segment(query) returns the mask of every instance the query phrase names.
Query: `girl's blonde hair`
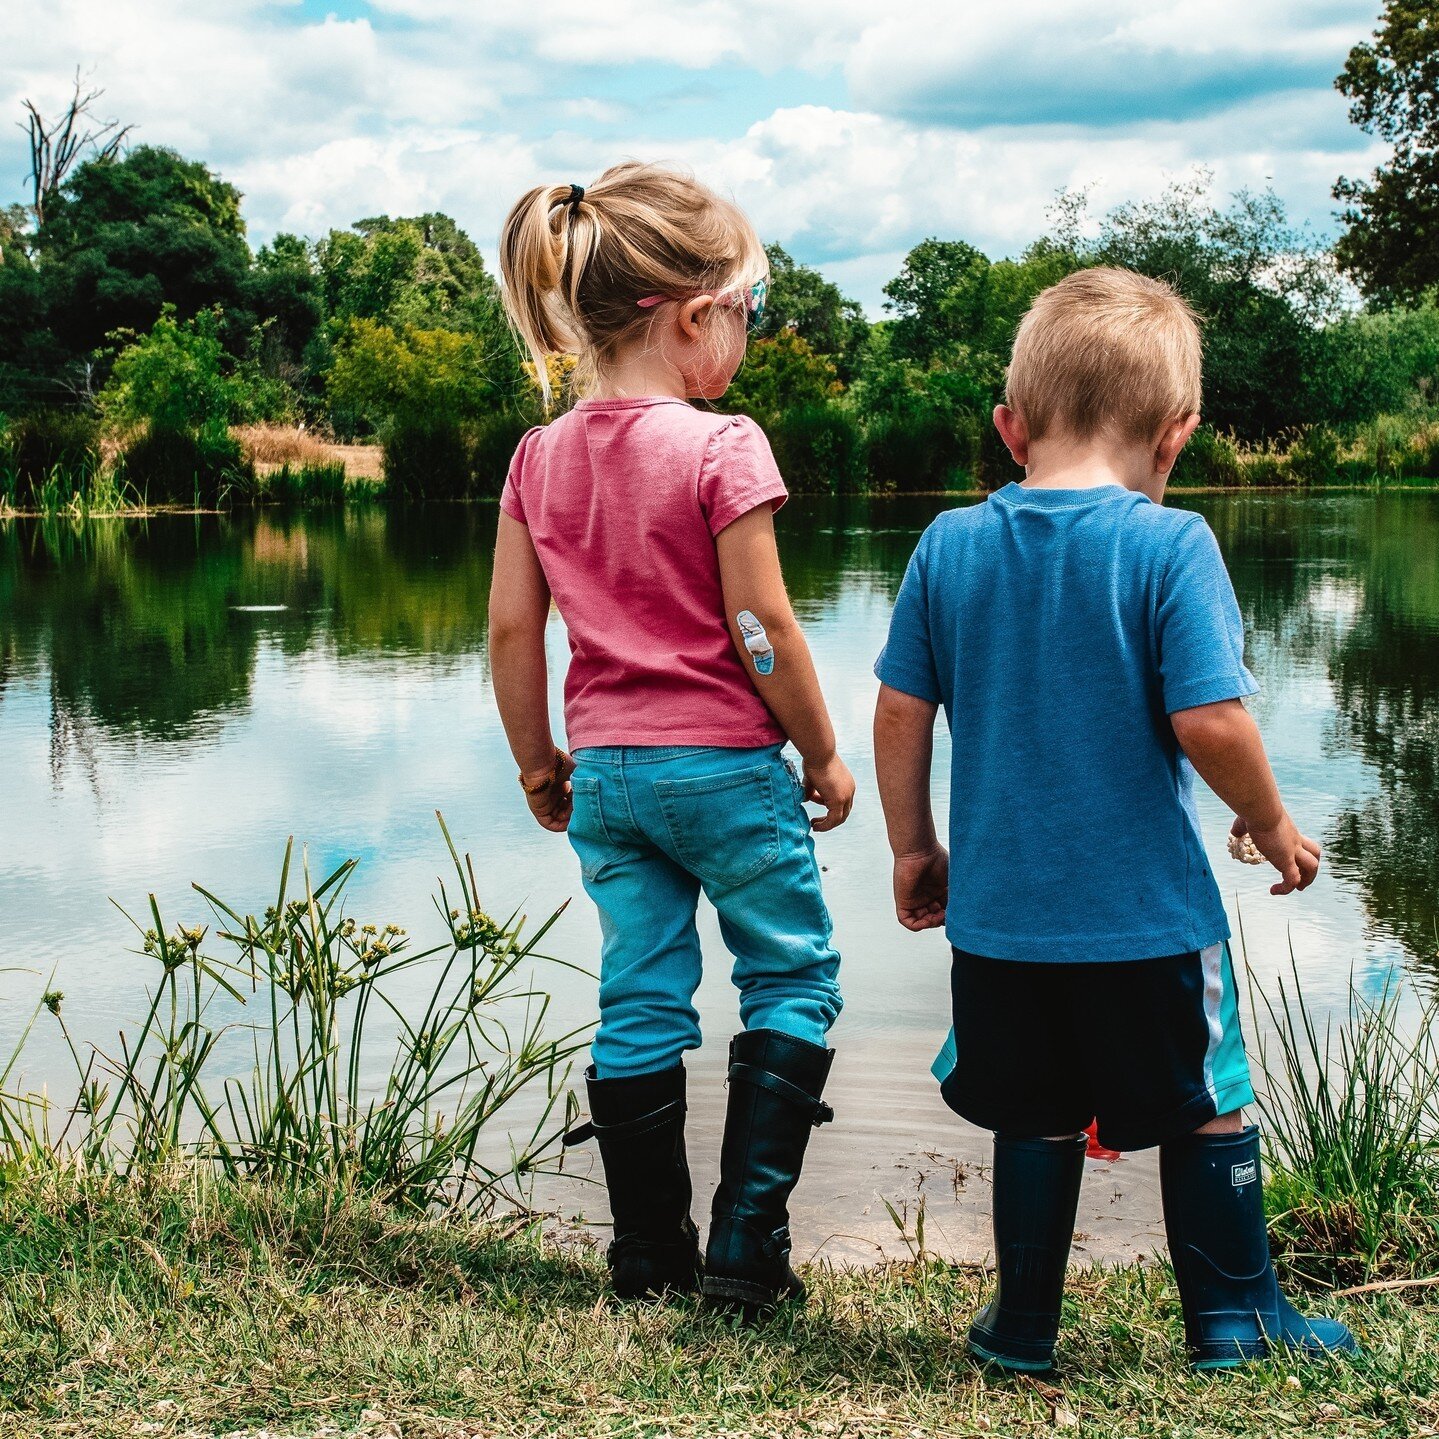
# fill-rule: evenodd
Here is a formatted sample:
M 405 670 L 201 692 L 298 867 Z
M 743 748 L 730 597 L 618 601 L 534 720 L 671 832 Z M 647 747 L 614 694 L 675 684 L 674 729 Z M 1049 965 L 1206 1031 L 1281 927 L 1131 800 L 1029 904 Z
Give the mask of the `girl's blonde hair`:
M 619 347 L 649 327 L 655 313 L 638 302 L 655 295 L 680 298 L 758 282 L 767 272 L 767 259 L 756 231 L 741 209 L 682 172 L 649 163 L 625 162 L 608 169 L 592 186 L 554 185 L 534 187 L 519 199 L 507 217 L 500 237 L 500 267 L 505 307 L 514 328 L 531 358 L 547 405 L 551 399 L 546 355 L 568 352 L 578 357 L 575 388 L 583 394 Z

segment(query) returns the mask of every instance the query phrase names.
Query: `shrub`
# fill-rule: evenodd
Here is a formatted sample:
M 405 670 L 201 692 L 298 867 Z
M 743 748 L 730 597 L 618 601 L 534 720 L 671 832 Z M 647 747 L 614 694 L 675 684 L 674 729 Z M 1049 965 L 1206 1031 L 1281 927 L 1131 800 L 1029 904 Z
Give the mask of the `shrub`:
M 939 410 L 925 408 L 907 412 L 885 413 L 872 420 L 865 433 L 869 478 L 874 489 L 903 492 L 930 492 L 956 489 L 965 480 L 974 478 L 981 443 L 977 423 L 968 415 L 948 415 Z
M 1288 467 L 1290 476 L 1295 482 L 1305 485 L 1323 485 L 1336 483 L 1343 477 L 1341 447 L 1338 435 L 1326 425 L 1313 425 L 1301 429 L 1292 440 L 1288 454 Z
M 211 508 L 254 497 L 257 480 L 238 443 L 223 429 L 209 428 L 196 432 L 151 424 L 130 442 L 122 454 L 124 481 L 148 504 L 177 504 Z
M 535 417 L 508 410 L 488 416 L 468 429 L 469 461 L 473 494 L 480 496 L 498 496 L 503 486 L 510 462 L 521 437 L 535 422 Z
M 1181 453 L 1172 473 L 1172 483 L 1179 486 L 1239 487 L 1246 482 L 1238 446 L 1232 434 L 1219 432 L 1209 425 L 1200 425 Z
M 384 438 L 384 470 L 388 494 L 396 500 L 461 499 L 470 495 L 472 484 L 470 449 L 460 423 L 442 413 L 434 416 L 403 415 L 391 420 Z
M 852 412 L 838 405 L 820 403 L 782 412 L 769 429 L 769 438 L 782 474 L 790 488 L 797 493 L 843 493 L 862 486 L 865 473 L 865 450 L 863 434 Z
M 55 509 L 86 493 L 101 468 L 99 421 L 90 411 L 81 410 L 41 409 L 13 420 L 4 433 L 0 464 L 5 474 L 5 488 L 10 502 L 17 508 Z

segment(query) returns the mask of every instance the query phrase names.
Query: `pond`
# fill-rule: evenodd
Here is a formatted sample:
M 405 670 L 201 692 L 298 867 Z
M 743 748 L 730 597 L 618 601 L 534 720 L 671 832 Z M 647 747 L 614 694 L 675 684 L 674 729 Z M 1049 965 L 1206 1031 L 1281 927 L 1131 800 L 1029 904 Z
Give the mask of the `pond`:
M 138 916 L 154 891 L 169 921 L 209 918 L 188 884 L 197 879 L 237 907 L 262 908 L 272 893 L 287 835 L 307 844 L 315 871 L 358 856 L 350 913 L 429 934 L 438 924 L 428 899 L 447 861 L 434 810 L 474 857 L 486 907 L 546 915 L 581 888 L 568 844 L 534 827 L 522 805 L 488 685 L 485 612 L 496 511 L 478 506 L 285 518 L 270 514 L 71 524 L 19 521 L 0 526 L 0 971 L 0 1009 L 0 1054 L 7 1053 L 53 971 L 74 1033 L 99 1040 L 138 1018 L 153 972 L 113 900 Z M 1316 497 L 1174 495 L 1172 503 L 1204 512 L 1225 549 L 1247 624 L 1250 664 L 1264 688 L 1254 705 L 1291 810 L 1327 846 L 1328 868 L 1305 896 L 1271 899 L 1264 876 L 1225 856 L 1226 815 L 1206 792 L 1202 807 L 1207 839 L 1252 970 L 1262 983 L 1287 970 L 1291 946 L 1312 1000 L 1340 1002 L 1351 979 L 1376 994 L 1399 966 L 1427 986 L 1439 969 L 1439 495 L 1351 494 Z M 794 500 L 778 517 L 785 571 L 860 791 L 851 823 L 819 841 L 847 991 L 831 1093 L 841 1121 L 817 1137 L 795 1215 L 802 1245 L 860 1256 L 897 1237 L 882 1201 L 930 1206 L 930 1242 L 961 1252 L 978 1240 L 984 1189 L 968 1183 L 985 1145 L 940 1105 L 926 1067 L 947 1026 L 947 952 L 939 935 L 908 936 L 892 920 L 882 819 L 874 790 L 869 729 L 875 686 L 870 670 L 904 566 L 921 530 L 952 498 Z M 722 1105 L 723 1054 L 735 1011 L 715 922 L 701 924 L 710 965 L 700 997 L 708 1044 L 691 1066 L 699 1193 L 705 1193 Z M 1153 1224 L 1152 1163 L 1141 1156 L 1092 1175 L 1086 1244 L 1097 1256 L 1145 1249 Z M 596 957 L 597 923 L 582 895 L 552 932 L 551 949 L 584 965 Z M 582 1023 L 593 1014 L 593 982 L 556 970 L 556 1025 Z M 61 1076 L 58 1035 L 41 1025 L 26 1054 L 31 1085 Z M 1095 851 L 1132 864 L 1141 836 L 1095 834 Z M 568 1210 L 602 1210 L 592 1191 L 556 1187 Z M 561 668 L 566 645 L 557 620 L 549 636 L 552 665 Z M 936 812 L 944 813 L 945 744 L 936 764 Z

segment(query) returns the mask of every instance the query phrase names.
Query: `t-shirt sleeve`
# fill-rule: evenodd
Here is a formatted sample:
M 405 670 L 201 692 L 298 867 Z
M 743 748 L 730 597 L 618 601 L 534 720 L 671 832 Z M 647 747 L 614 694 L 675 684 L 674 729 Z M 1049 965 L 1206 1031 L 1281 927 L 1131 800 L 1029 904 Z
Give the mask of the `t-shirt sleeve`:
M 788 496 L 764 431 L 752 420 L 740 415 L 728 421 L 711 435 L 702 460 L 698 480 L 698 500 L 711 534 L 716 536 L 731 523 L 762 504 L 769 503 L 776 511 Z
M 874 666 L 874 674 L 885 685 L 934 704 L 943 702 L 931 633 L 927 577 L 928 539 L 927 534 L 921 540 L 909 562 L 893 609 L 886 643 Z
M 527 523 L 522 492 L 523 475 L 526 457 L 532 438 L 540 431 L 537 427 L 530 430 L 521 438 L 510 464 L 500 498 L 500 509 L 521 524 Z
M 1196 516 L 1179 530 L 1168 556 L 1158 596 L 1156 632 L 1158 657 L 1164 705 L 1167 713 L 1253 694 L 1260 688 L 1244 663 L 1244 629 L 1237 599 L 1215 537 L 1204 519 Z

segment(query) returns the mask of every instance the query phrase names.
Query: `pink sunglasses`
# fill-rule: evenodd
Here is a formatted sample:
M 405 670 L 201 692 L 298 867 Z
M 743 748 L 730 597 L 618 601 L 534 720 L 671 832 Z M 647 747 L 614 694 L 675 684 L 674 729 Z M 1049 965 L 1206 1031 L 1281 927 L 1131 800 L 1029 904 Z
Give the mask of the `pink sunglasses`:
M 735 287 L 717 292 L 714 296 L 716 302 L 745 309 L 746 330 L 751 333 L 757 329 L 763 318 L 767 295 L 767 282 L 762 280 L 747 288 Z M 666 295 L 653 295 L 637 300 L 637 308 L 649 309 L 681 297 Z

